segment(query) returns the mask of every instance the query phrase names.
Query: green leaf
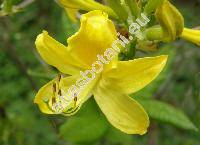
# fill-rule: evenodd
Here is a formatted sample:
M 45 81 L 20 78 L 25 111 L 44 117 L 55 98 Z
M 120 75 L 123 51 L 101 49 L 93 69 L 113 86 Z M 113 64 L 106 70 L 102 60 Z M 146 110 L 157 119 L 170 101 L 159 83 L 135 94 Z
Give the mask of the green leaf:
M 72 142 L 73 143 L 88 143 L 93 142 L 97 140 L 102 137 L 107 129 L 108 125 L 106 120 L 98 111 L 97 105 L 96 105 L 94 101 L 90 99 L 86 104 L 86 105 L 82 107 L 82 109 L 76 116 L 69 118 L 67 122 L 63 124 L 60 128 L 61 136 L 68 141 Z
M 183 129 L 192 130 L 198 131 L 196 130 L 198 130 L 195 126 L 189 119 L 181 110 L 177 109 L 170 105 L 160 101 L 145 99 L 137 99 L 138 102 L 141 103 L 151 118 L 168 123 L 172 124 Z

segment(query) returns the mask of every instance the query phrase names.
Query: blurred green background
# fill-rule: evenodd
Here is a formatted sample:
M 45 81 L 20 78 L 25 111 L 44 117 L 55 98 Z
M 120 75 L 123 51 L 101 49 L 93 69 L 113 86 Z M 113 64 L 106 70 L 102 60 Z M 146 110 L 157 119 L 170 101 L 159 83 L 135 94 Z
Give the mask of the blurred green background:
M 61 116 L 50 116 L 41 113 L 38 108 L 33 102 L 34 96 L 38 89 L 56 75 L 56 70 L 44 63 L 36 51 L 34 43 L 36 36 L 44 30 L 48 30 L 49 34 L 66 45 L 66 39 L 78 29 L 78 23 L 72 23 L 69 19 L 64 11 L 52 0 L 36 0 L 21 10 L 21 12 L 15 13 L 0 17 L 0 145 L 173 145 L 200 145 L 200 132 L 195 130 L 195 126 L 200 130 L 200 49 L 193 44 L 180 40 L 170 44 L 161 45 L 158 53 L 147 54 L 139 53 L 136 55 L 141 56 L 164 54 L 169 54 L 169 61 L 166 68 L 159 77 L 147 87 L 132 96 L 139 100 L 143 98 L 141 102 L 149 113 L 151 118 L 151 124 L 148 132 L 145 136 L 133 135 L 127 135 L 113 128 L 106 120 L 95 103 L 93 99 L 90 99 L 75 116 L 68 118 Z M 182 13 L 185 18 L 186 26 L 192 28 L 200 25 L 200 0 L 185 1 L 181 0 L 174 0 L 173 2 Z M 149 102 L 144 100 L 149 98 L 156 99 L 171 105 L 167 106 L 159 102 Z M 22 0 L 10 0 L 15 5 L 21 4 Z M 184 113 L 176 110 L 176 108 L 181 109 Z

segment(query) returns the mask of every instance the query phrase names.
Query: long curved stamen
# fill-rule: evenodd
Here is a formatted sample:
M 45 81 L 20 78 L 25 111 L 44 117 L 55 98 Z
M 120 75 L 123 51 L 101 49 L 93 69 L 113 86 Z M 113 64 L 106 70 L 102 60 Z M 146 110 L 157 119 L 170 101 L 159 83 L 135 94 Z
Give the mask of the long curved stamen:
M 59 88 L 58 95 L 61 96 L 62 96 L 62 92 Z
M 58 74 L 57 79 L 58 90 L 59 88 L 60 90 L 60 86 L 59 85 L 62 78 L 61 74 Z
M 56 83 L 53 83 L 53 93 L 55 96 L 56 90 Z
M 55 102 L 56 104 L 56 95 L 55 97 L 56 89 L 56 83 L 53 83 L 53 89 L 52 87 L 53 91 L 52 102 L 52 106 Z
M 62 77 L 61 74 L 58 74 L 58 81 L 59 83 Z

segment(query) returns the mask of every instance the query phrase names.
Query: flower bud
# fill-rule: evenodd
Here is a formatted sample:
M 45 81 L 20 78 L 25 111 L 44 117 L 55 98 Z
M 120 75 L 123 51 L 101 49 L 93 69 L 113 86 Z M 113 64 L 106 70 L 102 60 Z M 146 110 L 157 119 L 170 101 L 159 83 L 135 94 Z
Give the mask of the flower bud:
M 168 0 L 165 0 L 161 6 L 157 9 L 155 15 L 157 20 L 161 26 L 163 31 L 163 40 L 161 40 L 167 42 L 171 42 L 173 41 L 178 37 L 180 36 L 183 30 L 184 26 L 184 19 L 181 14 L 176 7 L 171 4 Z

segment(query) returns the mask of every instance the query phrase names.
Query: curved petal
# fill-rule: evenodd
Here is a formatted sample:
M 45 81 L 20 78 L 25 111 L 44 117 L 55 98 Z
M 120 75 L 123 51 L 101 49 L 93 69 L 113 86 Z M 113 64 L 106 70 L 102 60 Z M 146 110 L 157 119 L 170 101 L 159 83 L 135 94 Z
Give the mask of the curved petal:
M 49 107 L 48 102 L 52 97 L 53 95 L 52 88 L 53 82 L 56 80 L 52 80 L 41 88 L 40 89 L 38 92 L 35 97 L 34 102 L 35 103 L 37 104 L 41 112 L 48 114 L 54 114 L 51 108 Z
M 82 84 L 83 88 L 78 87 L 77 85 L 77 81 L 81 79 L 80 78 L 79 76 L 72 76 L 64 78 L 58 77 L 53 80 L 41 88 L 38 92 L 35 97 L 34 103 L 36 103 L 39 107 L 41 111 L 42 112 L 48 114 L 60 114 L 67 115 L 67 116 L 75 114 L 79 109 L 84 102 L 91 96 L 91 92 L 97 81 L 98 77 L 84 85 L 82 81 Z
M 87 11 L 92 10 L 93 10 L 93 6 L 90 4 L 95 0 L 59 0 L 60 4 L 67 8 L 79 9 L 84 10 L 89 10 Z
M 69 8 L 65 8 L 65 10 L 69 17 L 72 22 L 77 22 L 77 16 L 78 10 L 76 9 Z
M 123 92 L 127 94 L 130 94 L 135 92 L 143 88 L 156 78 L 160 72 L 161 72 L 165 65 L 167 60 L 167 56 L 166 56 L 162 55 L 164 56 L 152 57 L 143 58 L 127 61 L 122 61 L 118 62 L 117 67 L 116 69 L 113 69 L 109 71 L 103 75 L 105 80 L 107 84 L 119 89 Z
M 116 90 L 112 90 L 111 88 L 102 85 L 97 87 L 94 92 L 94 97 L 97 103 L 102 111 L 105 115 L 109 122 L 115 127 L 124 132 L 128 134 L 138 134 L 142 135 L 145 134 L 149 125 L 149 119 L 147 114 L 144 110 L 142 106 L 137 102 L 128 96 L 120 93 Z
M 78 9 L 80 9 L 80 7 L 78 3 L 77 2 L 79 1 L 75 0 L 58 0 L 60 4 L 67 8 Z
M 66 8 L 69 8 L 82 10 L 86 11 L 101 10 L 107 13 L 111 16 L 115 18 L 117 18 L 117 16 L 113 10 L 111 8 L 100 3 L 95 1 L 96 0 L 58 0 L 61 5 Z
M 117 39 L 117 34 L 113 23 L 108 18 L 107 14 L 101 11 L 97 10 L 96 11 L 92 11 L 86 14 L 82 15 L 81 22 L 81 26 L 78 32 L 74 35 L 68 39 L 68 46 L 70 50 L 70 54 L 87 65 L 90 66 L 95 61 L 96 61 L 98 53 L 100 55 L 108 48 L 112 46 L 113 41 Z
M 60 71 L 66 74 L 76 74 L 86 66 L 83 65 L 72 57 L 69 53 L 66 46 L 63 45 L 48 35 L 48 32 L 44 31 L 37 37 L 35 44 L 38 51 L 42 58 L 49 64 L 55 67 Z

